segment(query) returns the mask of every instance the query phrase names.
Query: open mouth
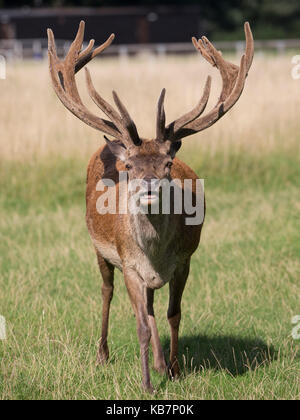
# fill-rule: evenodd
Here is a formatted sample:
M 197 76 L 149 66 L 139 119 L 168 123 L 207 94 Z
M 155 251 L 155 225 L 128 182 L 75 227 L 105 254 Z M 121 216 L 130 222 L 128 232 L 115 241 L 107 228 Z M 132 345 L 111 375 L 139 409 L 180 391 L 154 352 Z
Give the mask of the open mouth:
M 149 205 L 158 201 L 159 197 L 159 193 L 158 192 L 148 191 L 149 192 L 145 191 L 147 192 L 142 193 L 140 197 L 140 200 L 142 204 L 147 204 Z

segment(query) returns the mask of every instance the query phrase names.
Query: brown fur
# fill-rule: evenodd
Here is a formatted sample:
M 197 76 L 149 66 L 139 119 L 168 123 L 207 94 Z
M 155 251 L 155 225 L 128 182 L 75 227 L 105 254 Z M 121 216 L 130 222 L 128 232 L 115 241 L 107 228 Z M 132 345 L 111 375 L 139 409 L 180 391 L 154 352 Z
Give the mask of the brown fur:
M 112 273 L 114 265 L 123 271 L 126 284 L 137 319 L 138 334 L 140 339 L 144 388 L 152 391 L 148 363 L 148 344 L 151 339 L 154 356 L 154 365 L 156 370 L 163 372 L 167 371 L 166 365 L 158 335 L 153 309 L 154 289 L 162 287 L 165 283 L 170 282 L 170 301 L 168 315 L 171 331 L 171 351 L 169 369 L 169 374 L 176 377 L 179 373 L 179 367 L 177 359 L 178 333 L 181 310 L 180 305 L 182 295 L 189 271 L 190 259 L 197 248 L 199 243 L 202 225 L 188 227 L 185 223 L 185 215 L 172 215 L 142 216 L 149 220 L 143 220 L 143 227 L 150 220 L 150 232 L 146 231 L 147 243 L 146 252 L 135 239 L 132 229 L 131 215 L 123 215 L 99 214 L 96 208 L 96 202 L 103 192 L 96 191 L 96 184 L 103 178 L 113 179 L 117 184 L 119 171 L 126 171 L 125 165 L 114 157 L 107 145 L 99 149 L 91 158 L 88 168 L 86 202 L 87 206 L 86 219 L 89 232 L 96 249 L 100 268 L 104 281 L 103 302 L 103 317 L 104 321 L 98 359 L 101 364 L 108 359 L 107 330 L 109 305 L 112 297 L 113 284 Z M 160 146 L 156 141 L 148 142 L 143 141 L 138 157 L 144 162 L 144 166 L 149 170 L 159 157 L 157 150 Z M 188 179 L 197 180 L 197 175 L 184 163 L 175 157 L 170 175 L 171 179 Z M 148 264 L 144 274 L 138 264 L 141 260 L 143 267 Z M 155 236 L 151 236 L 151 226 L 154 226 Z M 167 234 L 161 234 L 164 229 Z M 195 184 L 192 192 L 195 193 Z M 146 278 L 150 274 L 152 278 Z
M 226 61 L 220 52 L 204 37 L 198 41 L 193 37 L 194 46 L 208 62 L 219 69 L 223 83 L 221 95 L 217 103 L 206 115 L 202 116 L 209 99 L 212 78 L 208 77 L 201 100 L 196 107 L 167 126 L 164 108 L 165 89 L 163 89 L 158 102 L 156 133 L 156 139 L 151 141 L 141 140 L 136 127 L 127 110 L 115 92 L 113 96 L 118 112 L 95 91 L 90 74 L 86 72 L 87 87 L 91 98 L 106 115 L 110 122 L 91 113 L 83 104 L 76 85 L 75 74 L 110 45 L 114 38 L 113 33 L 103 45 L 95 49 L 93 40 L 85 50 L 81 51 L 84 37 L 85 23 L 81 21 L 75 40 L 63 61 L 57 55 L 53 31 L 48 30 L 50 72 L 53 86 L 58 96 L 66 108 L 88 125 L 115 138 L 114 142 L 106 139 L 107 145 L 99 149 L 92 157 L 88 167 L 86 201 L 87 210 L 86 217 L 88 229 L 96 250 L 99 267 L 103 278 L 102 295 L 103 299 L 102 316 L 102 333 L 98 358 L 99 364 L 107 361 L 109 354 L 107 342 L 110 304 L 113 296 L 114 284 L 114 267 L 120 268 L 124 275 L 124 279 L 137 321 L 137 329 L 140 345 L 144 389 L 152 392 L 148 361 L 148 347 L 151 339 L 154 356 L 154 367 L 161 372 L 167 371 L 156 325 L 153 306 L 154 302 L 154 291 L 169 282 L 170 292 L 168 318 L 171 330 L 170 374 L 176 377 L 179 373 L 179 366 L 177 358 L 178 346 L 178 334 L 181 316 L 181 299 L 189 272 L 190 260 L 199 243 L 202 225 L 186 225 L 186 214 L 159 214 L 155 215 L 111 214 L 100 214 L 97 209 L 97 201 L 106 191 L 97 191 L 97 183 L 103 179 L 115 181 L 116 188 L 108 187 L 108 191 L 115 191 L 118 210 L 119 172 L 128 170 L 129 180 L 142 179 L 147 186 L 139 197 L 140 201 L 153 199 L 148 193 L 153 180 L 193 180 L 192 191 L 195 197 L 197 175 L 186 165 L 178 159 L 174 158 L 181 145 L 181 140 L 185 137 L 208 128 L 226 114 L 238 100 L 243 90 L 246 78 L 252 63 L 254 51 L 253 38 L 249 24 L 245 22 L 246 50 L 239 67 Z M 158 193 L 154 197 L 158 201 Z

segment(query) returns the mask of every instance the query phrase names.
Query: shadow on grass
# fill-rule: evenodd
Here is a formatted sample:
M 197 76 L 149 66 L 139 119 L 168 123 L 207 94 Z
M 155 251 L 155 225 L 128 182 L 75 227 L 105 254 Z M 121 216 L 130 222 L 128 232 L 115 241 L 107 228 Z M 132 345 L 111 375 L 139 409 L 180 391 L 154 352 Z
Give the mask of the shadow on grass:
M 249 371 L 253 371 L 262 366 L 270 365 L 277 357 L 277 353 L 273 347 L 268 346 L 265 342 L 258 338 L 251 339 L 234 336 L 215 336 L 197 335 L 195 336 L 182 336 L 179 341 L 179 358 L 182 374 L 186 375 L 190 373 L 209 370 L 222 371 L 226 372 L 235 377 L 243 375 Z M 168 351 L 171 342 L 166 337 L 163 341 L 163 348 Z

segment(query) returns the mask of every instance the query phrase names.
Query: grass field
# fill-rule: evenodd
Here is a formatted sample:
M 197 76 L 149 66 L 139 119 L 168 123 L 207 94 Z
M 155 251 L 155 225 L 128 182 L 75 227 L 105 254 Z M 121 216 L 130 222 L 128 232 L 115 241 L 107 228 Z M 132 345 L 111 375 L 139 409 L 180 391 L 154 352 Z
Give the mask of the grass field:
M 182 376 L 173 383 L 151 371 L 156 393 L 150 397 L 142 392 L 139 352 L 134 319 L 121 274 L 117 275 L 114 299 L 112 303 L 110 337 L 111 362 L 105 367 L 95 367 L 97 344 L 100 336 L 101 282 L 94 253 L 85 225 L 85 183 L 88 158 L 102 141 L 100 136 L 67 113 L 52 92 L 46 63 L 9 64 L 7 81 L 1 81 L 0 196 L 0 312 L 7 320 L 7 341 L 0 341 L 0 399 L 300 399 L 300 342 L 292 338 L 292 317 L 300 314 L 300 268 L 299 197 L 300 83 L 291 79 L 291 57 L 259 57 L 255 61 L 244 93 L 235 109 L 210 130 L 185 140 L 180 156 L 205 180 L 207 215 L 200 246 L 193 259 L 191 272 L 183 300 L 183 318 L 181 326 L 180 355 Z M 97 86 L 107 99 L 113 87 L 118 91 L 134 117 L 143 136 L 153 136 L 155 125 L 155 104 L 162 87 L 167 87 L 166 108 L 168 119 L 176 118 L 197 102 L 208 70 L 214 77 L 214 100 L 218 91 L 217 74 L 196 57 L 157 59 L 145 56 L 125 62 L 108 59 L 90 66 Z M 166 318 L 168 286 L 156 292 L 156 317 L 166 355 L 169 347 L 169 330 Z

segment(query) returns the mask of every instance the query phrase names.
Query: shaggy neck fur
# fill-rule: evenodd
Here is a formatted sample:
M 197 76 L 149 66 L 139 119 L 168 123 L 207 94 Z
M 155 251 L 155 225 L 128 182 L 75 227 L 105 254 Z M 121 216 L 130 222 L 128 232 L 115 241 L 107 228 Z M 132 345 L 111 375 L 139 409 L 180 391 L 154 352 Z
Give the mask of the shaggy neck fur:
M 163 254 L 173 236 L 174 229 L 171 229 L 171 216 L 162 214 L 155 215 L 151 214 L 138 214 L 136 215 L 131 215 L 131 224 L 134 237 L 136 242 L 142 250 L 144 252 L 151 258 L 156 258 Z

